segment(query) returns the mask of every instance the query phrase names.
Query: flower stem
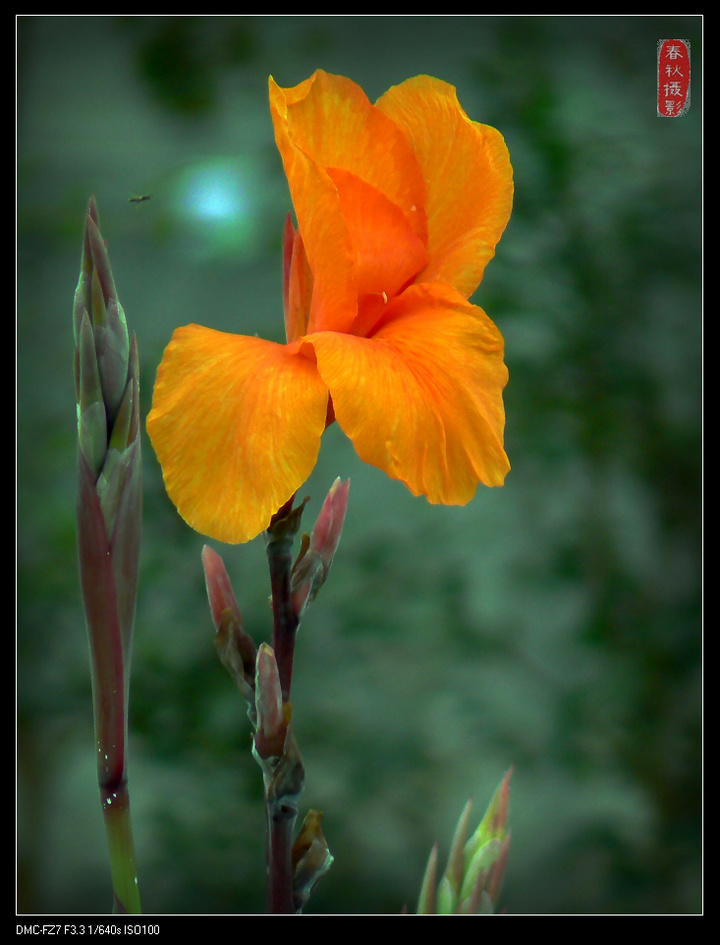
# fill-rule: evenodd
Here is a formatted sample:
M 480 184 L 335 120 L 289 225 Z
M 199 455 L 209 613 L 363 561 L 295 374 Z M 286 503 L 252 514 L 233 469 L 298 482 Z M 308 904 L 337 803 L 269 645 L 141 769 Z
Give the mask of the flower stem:
M 300 619 L 293 605 L 291 592 L 292 552 L 292 542 L 299 528 L 304 502 L 293 511 L 291 499 L 274 517 L 265 534 L 266 542 L 266 552 L 269 565 L 273 615 L 273 648 L 277 662 L 284 702 L 289 702 L 293 667 L 295 640 Z
M 283 697 L 283 701 L 288 702 L 290 698 L 296 634 L 298 625 L 298 619 L 292 607 L 290 595 L 290 572 L 292 564 L 292 558 L 290 553 L 291 541 L 270 541 L 267 550 L 270 570 L 273 616 L 273 646 L 278 666 Z
M 268 872 L 267 895 L 267 912 L 271 914 L 294 914 L 296 910 L 293 896 L 292 851 L 294 829 L 297 817 L 297 807 L 281 802 L 273 802 L 268 799 L 266 806 L 267 820 L 267 868 Z
M 101 789 L 101 799 L 109 852 L 109 857 L 114 895 L 113 914 L 141 914 L 141 909 L 131 824 L 129 797 L 127 781 L 125 779 L 110 793 Z
M 293 914 L 297 911 L 293 891 L 293 872 L 292 857 L 293 835 L 298 812 L 297 800 L 302 789 L 304 778 L 304 769 L 292 734 L 288 731 L 282 755 L 270 776 L 265 778 L 266 830 L 267 911 L 273 914 Z M 289 709 L 295 642 L 299 619 L 291 597 L 292 544 L 299 527 L 304 503 L 292 510 L 292 499 L 274 517 L 265 535 L 271 585 L 273 617 L 273 647 L 284 705 Z
M 304 783 L 304 768 L 292 731 L 287 731 L 282 755 L 273 768 L 265 767 L 266 833 L 267 911 L 273 914 L 294 914 L 300 911 L 299 904 L 296 900 L 294 891 L 293 838 L 298 812 L 298 802 Z
M 215 643 L 220 657 L 248 704 L 248 714 L 254 728 L 252 752 L 262 771 L 266 814 L 266 907 L 269 914 L 301 914 L 318 879 L 326 873 L 334 861 L 321 828 L 322 813 L 311 809 L 306 816 L 298 837 L 294 838 L 300 795 L 304 787 L 305 770 L 291 725 L 292 713 L 290 694 L 296 634 L 302 614 L 326 578 L 339 540 L 347 502 L 348 482 L 335 481 L 325 502 L 311 537 L 304 534 L 299 559 L 292 565 L 292 543 L 300 527 L 305 501 L 293 510 L 293 498 L 274 515 L 264 535 L 271 580 L 273 621 L 273 647 L 263 642 L 258 648 L 245 631 L 231 583 L 220 556 L 205 545 L 202 557 L 209 602 L 216 631 Z M 309 555 L 310 560 L 300 571 L 298 565 Z

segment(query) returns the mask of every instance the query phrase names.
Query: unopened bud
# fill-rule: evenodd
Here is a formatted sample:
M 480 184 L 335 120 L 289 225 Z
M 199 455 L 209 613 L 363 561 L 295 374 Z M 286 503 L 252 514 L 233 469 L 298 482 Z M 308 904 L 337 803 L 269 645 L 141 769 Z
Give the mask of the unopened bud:
M 256 663 L 255 686 L 256 730 L 254 742 L 257 754 L 261 759 L 278 758 L 283 754 L 289 719 L 290 706 L 284 703 L 277 664 L 273 650 L 268 644 L 262 643 L 258 649 Z
M 306 816 L 300 833 L 293 847 L 292 855 L 293 873 L 293 890 L 298 910 L 302 909 L 319 879 L 331 868 L 334 859 L 329 850 L 327 842 L 322 830 L 322 812 L 311 809 Z
M 97 359 L 92 325 L 86 311 L 80 321 L 76 354 L 75 372 L 76 376 L 78 436 L 80 449 L 96 479 L 103 465 L 108 443 L 107 417 Z
M 423 881 L 418 904 L 418 914 L 489 914 L 496 910 L 509 850 L 510 834 L 507 825 L 509 805 L 509 785 L 512 768 L 500 784 L 475 832 L 467 839 L 468 825 L 472 802 L 467 803 L 457 824 L 445 872 L 436 885 L 437 848 L 433 848 Z
M 253 694 L 256 654 L 257 650 L 255 643 L 244 630 L 240 611 L 222 557 L 206 544 L 202 552 L 202 560 L 211 614 L 216 631 L 215 645 L 222 663 L 235 680 L 244 698 L 253 706 L 254 700 Z
M 108 415 L 109 424 L 113 424 L 124 394 L 128 376 L 128 364 L 130 348 L 130 341 L 125 317 L 122 307 L 116 298 L 111 297 L 106 301 L 104 322 L 94 322 L 94 332 L 100 377 Z
M 338 477 L 331 488 L 324 502 L 306 548 L 296 563 L 293 572 L 291 585 L 292 601 L 296 614 L 300 617 L 326 580 L 339 543 L 347 508 L 350 480 L 341 481 Z
M 478 827 L 468 841 L 465 850 L 465 862 L 467 866 L 489 840 L 494 839 L 503 840 L 506 834 L 509 809 L 509 792 L 512 770 L 510 768 L 497 789 Z

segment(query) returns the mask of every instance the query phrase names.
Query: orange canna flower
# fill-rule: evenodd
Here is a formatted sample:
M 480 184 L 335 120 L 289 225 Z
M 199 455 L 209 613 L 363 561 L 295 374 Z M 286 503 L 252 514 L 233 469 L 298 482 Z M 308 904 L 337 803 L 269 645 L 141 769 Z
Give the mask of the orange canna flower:
M 162 468 L 168 494 L 185 520 L 203 534 L 231 544 L 251 540 L 268 526 L 271 516 L 293 496 L 314 469 L 324 428 L 335 419 L 363 459 L 433 503 L 466 504 L 479 484 L 501 485 L 510 466 L 503 448 L 504 414 L 502 392 L 507 380 L 502 335 L 485 313 L 469 302 L 510 216 L 513 191 L 512 170 L 504 140 L 496 130 L 468 119 L 451 85 L 422 75 L 389 89 L 374 106 L 351 80 L 319 71 L 293 88 L 283 89 L 270 79 L 270 103 L 276 139 L 287 177 L 297 222 L 286 226 L 284 253 L 285 344 L 188 325 L 175 331 L 158 371 L 148 431 Z

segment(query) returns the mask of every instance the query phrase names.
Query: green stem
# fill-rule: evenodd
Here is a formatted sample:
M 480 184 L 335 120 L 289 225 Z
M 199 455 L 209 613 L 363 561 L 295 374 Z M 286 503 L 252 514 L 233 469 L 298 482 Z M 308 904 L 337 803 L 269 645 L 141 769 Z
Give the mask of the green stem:
M 109 851 L 109 856 L 114 896 L 113 914 L 141 914 L 141 909 L 132 832 L 127 782 L 124 780 L 111 791 L 101 789 L 101 799 Z

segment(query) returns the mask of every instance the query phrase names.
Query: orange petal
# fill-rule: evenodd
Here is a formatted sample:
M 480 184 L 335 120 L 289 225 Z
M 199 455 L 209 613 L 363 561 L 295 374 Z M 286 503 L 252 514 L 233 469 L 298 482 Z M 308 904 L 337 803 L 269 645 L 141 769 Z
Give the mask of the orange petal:
M 326 171 L 315 164 L 302 152 L 298 152 L 293 162 L 292 179 L 292 197 L 306 256 L 313 278 L 313 290 L 308 322 L 308 330 L 323 330 L 346 331 L 356 316 L 358 292 L 355 274 L 355 259 L 346 224 L 341 213 L 337 189 Z
M 309 476 L 315 464 L 326 419 L 328 394 L 312 359 L 297 353 L 298 349 L 255 338 L 233 335 L 191 325 L 176 330 L 159 367 L 147 428 L 162 468 L 167 491 L 182 517 L 198 532 L 227 543 L 247 542 L 266 528 L 273 514 L 288 500 Z
M 283 299 L 287 341 L 292 343 L 307 332 L 312 296 L 313 281 L 300 233 L 295 231 L 288 213 L 283 240 Z
M 300 149 L 320 167 L 348 170 L 380 191 L 406 214 L 415 232 L 424 240 L 426 232 L 422 208 L 424 204 L 424 184 L 422 174 L 409 142 L 393 121 L 371 104 L 361 87 L 349 79 L 317 70 L 314 75 L 294 88 L 282 89 L 270 78 L 270 102 L 279 148 L 284 161 L 292 162 L 291 150 Z M 295 196 L 293 184 L 289 177 L 291 192 Z
M 429 265 L 416 281 L 448 283 L 467 298 L 479 286 L 485 266 L 492 256 L 510 216 L 513 193 L 512 169 L 504 140 L 497 130 L 470 120 L 460 105 L 454 87 L 430 76 L 418 76 L 390 89 L 377 101 L 377 108 L 394 120 L 411 143 L 425 180 Z
M 337 188 L 341 212 L 346 224 L 355 260 L 355 278 L 359 295 L 374 294 L 392 298 L 426 266 L 427 256 L 424 244 L 412 230 L 402 210 L 374 187 L 348 171 L 332 168 L 329 173 Z
M 313 305 L 309 325 L 311 331 L 324 330 L 347 331 L 357 312 L 358 287 L 355 278 L 355 256 L 335 185 L 330 175 L 331 168 L 348 171 L 376 189 L 401 210 L 414 233 L 424 240 L 425 224 L 423 212 L 424 186 L 420 170 L 408 142 L 394 123 L 370 104 L 361 88 L 350 80 L 318 71 L 310 79 L 291 89 L 282 89 L 270 78 L 270 103 L 276 139 L 288 181 L 298 224 L 314 279 Z
M 463 504 L 471 499 L 478 483 L 501 485 L 510 466 L 503 448 L 504 411 L 501 392 L 507 380 L 502 337 L 490 318 L 447 286 L 412 286 L 389 306 L 383 325 L 371 339 L 323 332 L 304 339 L 316 350 L 318 369 L 330 391 L 337 421 L 353 443 L 360 457 L 405 483 L 415 495 L 424 494 L 432 503 Z

